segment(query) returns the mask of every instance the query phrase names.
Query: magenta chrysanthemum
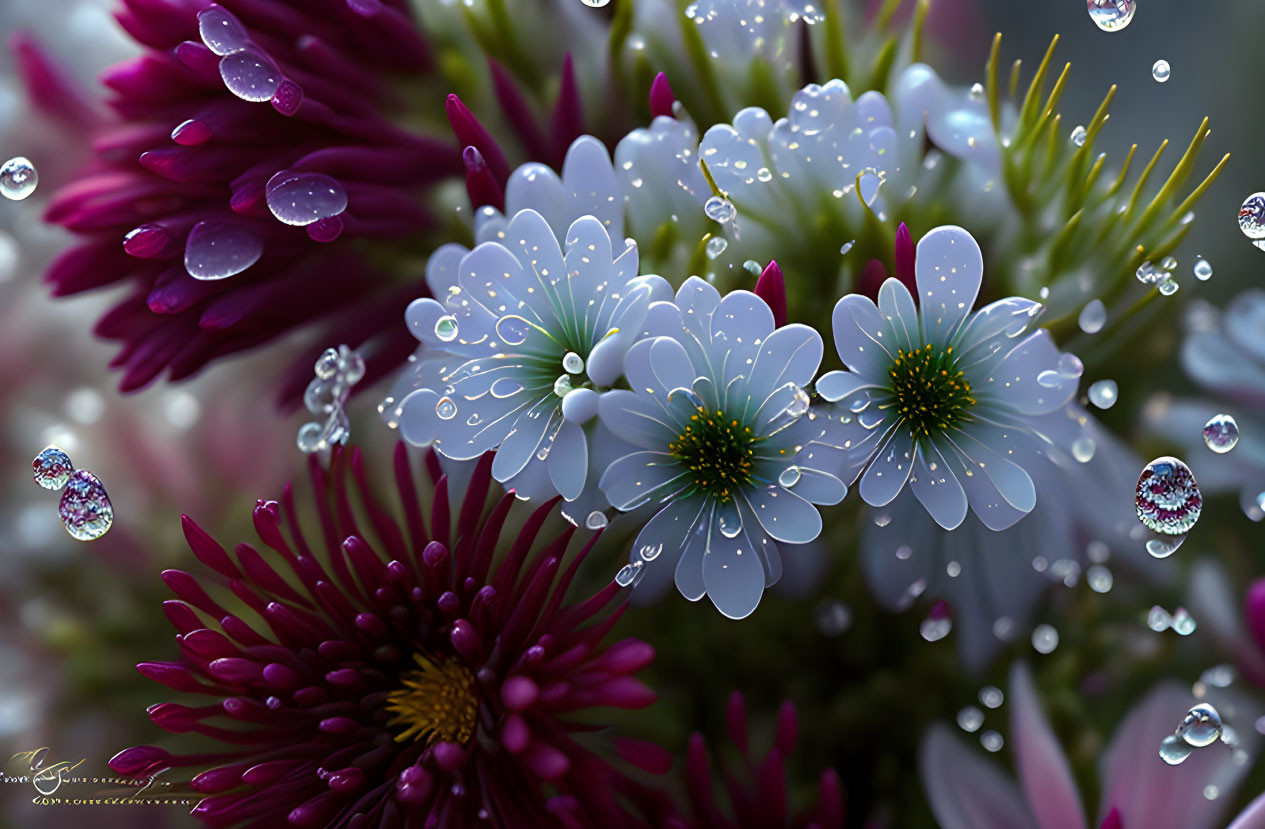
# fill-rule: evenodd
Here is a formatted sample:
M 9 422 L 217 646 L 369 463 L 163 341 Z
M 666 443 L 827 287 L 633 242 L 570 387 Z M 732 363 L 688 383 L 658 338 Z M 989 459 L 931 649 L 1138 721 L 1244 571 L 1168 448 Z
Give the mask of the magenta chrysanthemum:
M 450 516 L 448 480 L 428 455 L 433 496 L 421 500 L 403 444 L 393 459 L 403 521 L 370 495 L 360 453 L 336 451 L 329 473 L 310 464 L 324 551 L 305 540 L 291 487 L 279 502 L 260 501 L 254 509 L 254 525 L 269 554 L 240 543 L 231 555 L 187 517 L 183 527 L 191 549 L 214 575 L 168 570 L 163 578 L 177 596 L 163 607 L 178 632 L 181 660 L 139 664 L 141 673 L 175 690 L 219 698 L 196 708 L 169 701 L 149 708 L 154 723 L 171 732 L 194 732 L 226 745 L 219 751 L 181 756 L 148 745 L 124 750 L 109 763 L 120 774 L 144 777 L 169 766 L 199 769 L 190 786 L 205 796 L 192 814 L 211 826 L 372 826 L 616 827 L 645 825 L 635 804 L 662 802 L 616 768 L 603 751 L 575 733 L 592 729 L 570 719 L 572 714 L 597 707 L 641 708 L 656 696 L 633 675 L 653 659 L 653 648 L 635 638 L 607 645 L 604 638 L 620 612 L 614 583 L 583 602 L 566 604 L 564 596 L 592 541 L 562 568 L 574 527 L 543 541 L 540 535 L 553 503 L 531 512 L 502 558 L 493 555 L 514 498 L 505 494 L 487 512 L 491 454 L 478 463 L 457 516 Z M 665 771 L 664 752 L 640 741 L 617 739 L 605 747 L 647 770 Z M 224 607 L 232 593 L 261 620 L 253 624 Z M 352 495 L 360 498 L 367 521 L 357 519 Z

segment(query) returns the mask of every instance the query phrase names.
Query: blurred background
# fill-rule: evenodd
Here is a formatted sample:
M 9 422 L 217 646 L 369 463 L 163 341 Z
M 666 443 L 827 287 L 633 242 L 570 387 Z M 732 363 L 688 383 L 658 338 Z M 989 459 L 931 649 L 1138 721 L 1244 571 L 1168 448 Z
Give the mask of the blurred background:
M 193 382 L 120 397 L 108 365 L 114 349 L 94 339 L 90 328 L 112 294 L 55 301 L 40 282 L 47 261 L 67 242 L 61 231 L 40 222 L 46 199 L 82 162 L 79 138 L 31 114 L 8 51 L 0 55 L 0 157 L 26 155 L 40 172 L 40 188 L 27 201 L 0 203 L 0 658 L 0 756 L 48 746 L 56 759 L 86 760 L 84 768 L 99 774 L 116 750 L 157 736 L 143 709 L 165 695 L 133 671 L 134 662 L 176 655 L 159 603 L 166 597 L 158 573 L 191 559 L 181 537 L 179 515 L 187 513 L 225 542 L 250 537 L 250 507 L 305 467 L 293 437 L 304 415 L 280 416 L 262 379 L 276 374 L 259 356 L 217 365 Z M 674 649 L 662 649 L 652 681 L 665 697 L 651 722 L 639 721 L 647 736 L 681 745 L 683 729 L 719 730 L 727 691 L 742 686 L 755 708 L 771 712 L 786 695 L 800 704 L 805 757 L 797 768 L 807 782 L 825 762 L 841 768 L 846 779 L 869 780 L 869 791 L 849 791 L 849 801 L 862 811 L 886 800 L 913 804 L 889 815 L 896 826 L 928 824 L 911 759 L 919 728 L 935 716 L 951 716 L 989 676 L 927 686 L 955 674 L 951 649 L 921 641 L 918 614 L 891 616 L 868 606 L 856 567 L 832 563 L 829 572 L 795 599 L 769 596 L 752 623 L 736 626 L 673 595 L 652 614 L 631 614 L 622 624 L 654 642 L 680 634 Z M 1098 140 L 1112 167 L 1134 141 L 1147 156 L 1166 137 L 1176 158 L 1204 115 L 1212 119 L 1208 159 L 1232 152 L 1231 164 L 1203 200 L 1179 267 L 1186 274 L 1200 253 L 1216 271 L 1209 282 L 1183 281 L 1183 288 L 1217 304 L 1261 279 L 1265 256 L 1241 235 L 1234 218 L 1245 195 L 1265 188 L 1258 52 L 1265 27 L 1265 5 L 1257 0 L 1142 0 L 1132 25 L 1108 38 L 1091 23 L 1082 0 L 942 0 L 932 18 L 939 70 L 957 83 L 980 81 L 992 33 L 1004 32 L 1003 57 L 1037 63 L 1053 35 L 1061 38 L 1054 64 L 1073 63 L 1062 109 L 1066 126 L 1088 122 L 1109 85 L 1119 85 L 1110 121 Z M 133 51 L 110 17 L 111 0 L 1 0 L 0 33 L 30 31 L 73 73 L 88 94 L 99 95 L 95 74 Z M 114 529 L 98 542 L 77 543 L 58 526 L 57 496 L 31 481 L 30 458 L 53 442 L 104 482 L 115 508 Z M 29 785 L 0 784 L 0 826 L 66 826 L 82 812 L 33 808 Z M 372 390 L 352 402 L 353 441 L 382 447 L 392 440 L 372 409 L 382 394 Z M 699 708 L 700 694 L 676 689 L 705 648 L 733 658 L 715 661 L 705 682 L 714 709 Z M 1060 659 L 1107 660 L 1111 650 L 1067 632 Z M 1140 420 L 1145 399 L 1127 399 L 1114 407 L 1111 423 L 1124 433 Z M 135 826 L 133 809 L 98 809 L 91 819 L 102 826 Z M 177 808 L 145 809 L 151 826 L 191 824 Z M 1106 735 L 1129 700 L 1124 697 L 1089 723 Z M 1164 595 L 1142 592 L 1119 615 L 1130 620 Z M 1059 598 L 1063 613 L 1083 611 L 1084 586 Z M 1152 64 L 1163 57 L 1172 67 L 1167 84 L 1152 80 Z M 1175 370 L 1154 383 L 1174 393 L 1186 388 Z M 939 687 L 944 699 L 907 701 L 919 687 Z M 1183 554 L 1237 555 L 1208 542 L 1199 551 L 1184 547 Z M 1137 657 L 1158 671 L 1172 653 Z M 1258 772 L 1240 795 L 1243 801 L 1263 786 Z M 1061 671 L 1079 677 L 1086 665 L 1074 661 Z M 1072 760 L 1094 756 L 1092 737 Z M 1157 342 L 1173 342 L 1172 331 L 1156 332 Z M 1210 664 L 1208 654 L 1195 654 L 1190 664 Z M 1242 573 L 1242 550 L 1229 569 Z M 1181 647 L 1203 648 L 1196 635 Z M 1073 699 L 1063 719 L 1077 716 Z

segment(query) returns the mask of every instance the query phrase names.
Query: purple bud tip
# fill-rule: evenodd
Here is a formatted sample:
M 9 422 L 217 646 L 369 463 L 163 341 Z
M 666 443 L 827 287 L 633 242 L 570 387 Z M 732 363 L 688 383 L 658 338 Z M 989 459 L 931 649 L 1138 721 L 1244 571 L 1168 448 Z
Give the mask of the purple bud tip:
M 1261 579 L 1254 582 L 1247 591 L 1245 612 L 1247 625 L 1254 640 L 1260 648 L 1265 649 L 1265 579 Z
M 659 72 L 653 80 L 650 90 L 649 98 L 652 117 L 666 116 L 673 117 L 673 106 L 675 102 L 675 98 L 667 77 L 663 72 Z
M 765 268 L 758 279 L 754 291 L 772 310 L 776 327 L 781 327 L 787 323 L 787 306 L 785 284 L 783 274 L 775 260 L 771 260 Z
M 271 103 L 275 110 L 285 116 L 292 116 L 297 113 L 304 99 L 304 94 L 301 87 L 295 82 L 287 78 L 279 84 L 271 99 Z
M 526 676 L 516 676 L 507 680 L 502 686 L 501 690 L 502 698 L 507 708 L 516 711 L 522 711 L 534 704 L 539 695 L 539 688 L 535 682 Z
M 108 761 L 109 767 L 117 773 L 126 776 L 138 776 L 146 770 L 154 767 L 168 764 L 172 757 L 170 753 L 157 747 L 147 746 L 138 746 L 123 750 Z
M 1118 809 L 1114 805 L 1104 819 L 1100 829 L 1124 829 L 1123 819 Z
M 877 301 L 878 292 L 882 284 L 888 277 L 885 265 L 879 260 L 871 259 L 866 264 L 855 285 L 855 292 L 868 297 L 872 300 Z
M 947 601 L 943 600 L 938 600 L 933 604 L 928 617 L 934 620 L 942 620 L 951 616 L 951 607 Z
M 185 146 L 191 146 L 203 143 L 212 138 L 212 131 L 206 124 L 197 120 L 191 119 L 185 121 L 176 127 L 171 134 L 171 138 L 175 143 Z
M 915 263 L 916 249 L 910 232 L 906 224 L 902 222 L 896 231 L 894 250 L 894 260 L 895 276 L 910 289 L 917 302 L 917 296 L 915 277 Z

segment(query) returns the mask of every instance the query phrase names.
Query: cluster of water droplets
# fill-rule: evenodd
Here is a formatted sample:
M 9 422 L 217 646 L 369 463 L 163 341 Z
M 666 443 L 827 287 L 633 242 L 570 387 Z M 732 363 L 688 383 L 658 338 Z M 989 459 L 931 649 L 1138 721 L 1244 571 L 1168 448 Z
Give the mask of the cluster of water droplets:
M 31 161 L 24 157 L 19 156 L 8 159 L 0 168 L 0 194 L 10 200 L 22 200 L 34 193 L 38 183 L 38 173 Z
M 327 348 L 314 365 L 315 378 L 309 383 L 304 395 L 305 406 L 312 414 L 324 417 L 324 422 L 314 421 L 303 424 L 298 431 L 296 441 L 298 448 L 306 454 L 327 451 L 337 444 L 345 444 L 350 435 L 350 425 L 344 406 L 353 386 L 363 378 L 366 369 L 363 359 L 357 352 L 342 344 L 338 349 Z
M 1147 617 L 1147 627 L 1156 632 L 1163 632 L 1170 629 L 1181 636 L 1190 636 L 1197 628 L 1197 623 L 1184 607 L 1179 607 L 1171 613 L 1159 605 L 1155 605 L 1149 611 Z
M 1136 0 L 1087 0 L 1087 7 L 1089 15 L 1095 24 L 1101 29 L 1108 32 L 1114 32 L 1124 29 L 1132 20 L 1136 11 Z
M 1223 724 L 1222 717 L 1215 707 L 1208 703 L 1199 703 L 1189 709 L 1173 733 L 1164 738 L 1159 749 L 1160 757 L 1169 765 L 1177 765 L 1185 761 L 1195 749 L 1209 747 L 1221 739 L 1231 746 L 1235 741 L 1233 731 Z
M 1203 440 L 1206 446 L 1215 453 L 1222 454 L 1229 452 L 1237 445 L 1240 435 L 1239 428 L 1236 421 L 1230 414 L 1218 413 L 1207 421 L 1202 431 Z
M 269 102 L 284 115 L 294 115 L 302 101 L 302 91 L 295 82 L 285 77 L 275 62 L 262 47 L 251 39 L 242 23 L 235 15 L 218 5 L 210 5 L 197 14 L 200 39 L 219 59 L 219 72 L 226 87 L 234 96 L 249 102 Z
M 1144 262 L 1137 270 L 1135 274 L 1138 280 L 1144 284 L 1153 284 L 1162 295 L 1171 296 L 1179 290 L 1180 285 L 1172 275 L 1178 264 L 1176 257 L 1168 256 L 1161 261 L 1159 268 L 1149 261 Z
M 58 508 L 59 516 L 67 532 L 77 540 L 90 541 L 102 537 L 112 526 L 114 511 L 107 492 L 98 477 L 84 470 L 75 470 L 69 456 L 57 446 L 48 446 L 33 459 L 33 479 L 43 488 L 62 492 Z

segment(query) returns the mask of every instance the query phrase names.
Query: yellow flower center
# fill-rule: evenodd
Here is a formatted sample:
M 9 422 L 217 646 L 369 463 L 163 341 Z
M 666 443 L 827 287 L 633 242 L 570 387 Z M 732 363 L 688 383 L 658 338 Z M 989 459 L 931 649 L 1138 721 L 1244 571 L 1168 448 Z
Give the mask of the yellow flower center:
M 414 656 L 418 668 L 404 674 L 403 687 L 388 694 L 387 710 L 394 715 L 390 721 L 391 726 L 402 726 L 404 730 L 395 737 L 395 741 L 424 740 L 428 743 L 441 742 L 469 743 L 475 732 L 478 706 L 473 675 L 455 658 L 433 661 L 419 653 Z
M 940 352 L 929 344 L 909 352 L 900 349 L 889 370 L 895 409 L 917 440 L 942 433 L 966 418 L 966 413 L 976 401 L 971 395 L 971 388 L 962 371 L 958 369 L 952 346 Z
M 732 500 L 735 492 L 751 482 L 756 439 L 751 428 L 734 419 L 727 418 L 723 412 L 713 411 L 700 407 L 683 430 L 669 446 L 669 453 L 692 474 L 694 489 L 725 502 Z

